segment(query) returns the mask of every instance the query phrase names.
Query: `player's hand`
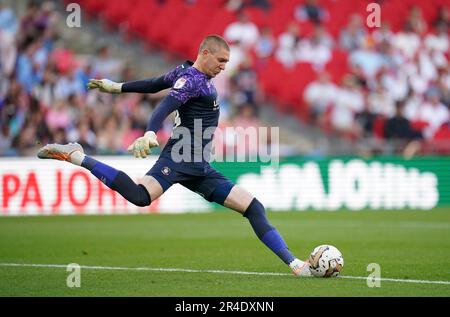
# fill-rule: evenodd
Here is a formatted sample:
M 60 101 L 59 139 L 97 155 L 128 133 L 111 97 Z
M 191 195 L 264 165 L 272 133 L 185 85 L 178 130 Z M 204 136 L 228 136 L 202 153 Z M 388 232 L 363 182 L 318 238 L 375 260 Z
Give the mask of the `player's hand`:
M 159 144 L 157 140 L 156 135 L 153 131 L 148 131 L 143 135 L 145 136 L 137 138 L 128 148 L 129 153 L 133 153 L 136 158 L 146 158 L 151 152 L 151 148 L 159 146 Z
M 89 90 L 94 89 L 98 89 L 102 92 L 113 93 L 121 93 L 122 89 L 122 83 L 118 83 L 107 79 L 89 79 L 89 83 L 88 81 L 87 87 Z

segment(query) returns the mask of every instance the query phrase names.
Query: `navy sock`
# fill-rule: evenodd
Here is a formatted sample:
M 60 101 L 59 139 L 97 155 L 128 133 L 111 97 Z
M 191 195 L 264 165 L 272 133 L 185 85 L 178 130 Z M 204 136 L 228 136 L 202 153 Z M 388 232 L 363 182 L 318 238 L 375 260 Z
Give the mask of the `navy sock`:
M 151 199 L 147 189 L 143 185 L 135 183 L 128 175 L 121 171 L 115 169 L 90 157 L 86 156 L 81 165 L 92 172 L 91 173 L 99 179 L 110 188 L 116 191 L 129 201 L 134 204 L 141 207 L 150 205 Z
M 243 215 L 244 217 L 248 218 L 250 223 L 252 227 L 259 239 L 279 257 L 284 263 L 288 264 L 292 262 L 295 258 L 290 251 L 287 246 L 285 242 L 277 230 L 269 223 L 267 218 L 265 214 L 265 210 L 263 206 L 255 197 Z

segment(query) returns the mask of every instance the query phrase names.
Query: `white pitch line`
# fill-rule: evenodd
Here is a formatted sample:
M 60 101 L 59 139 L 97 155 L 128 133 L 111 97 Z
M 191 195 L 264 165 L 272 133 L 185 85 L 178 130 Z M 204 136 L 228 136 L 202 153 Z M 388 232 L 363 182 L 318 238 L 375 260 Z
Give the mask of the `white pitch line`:
M 88 266 L 80 265 L 80 269 L 105 270 L 114 270 L 137 271 L 148 271 L 171 272 L 196 273 L 212 273 L 223 274 L 246 275 L 271 276 L 292 276 L 292 273 L 261 272 L 232 271 L 218 270 L 205 270 L 193 269 L 171 268 L 162 268 L 140 267 L 121 267 L 99 266 Z M 450 285 L 450 281 L 438 281 L 405 279 L 385 278 L 375 279 L 386 282 L 412 283 L 423 284 L 433 284 Z M 13 263 L 0 263 L 0 266 L 5 267 L 29 267 L 52 268 L 67 268 L 69 265 L 55 264 L 35 264 Z M 347 276 L 340 276 L 337 278 L 348 279 L 352 279 L 367 280 L 367 277 Z

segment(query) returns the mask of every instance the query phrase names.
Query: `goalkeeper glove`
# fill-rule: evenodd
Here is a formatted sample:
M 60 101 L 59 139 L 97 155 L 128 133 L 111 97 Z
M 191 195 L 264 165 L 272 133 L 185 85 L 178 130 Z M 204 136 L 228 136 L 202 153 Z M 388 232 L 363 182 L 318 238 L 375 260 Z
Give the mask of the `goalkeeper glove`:
M 151 152 L 151 148 L 159 146 L 159 144 L 157 140 L 156 135 L 153 131 L 148 131 L 143 135 L 145 136 L 137 138 L 128 148 L 129 153 L 133 153 L 136 158 L 146 158 Z
M 101 92 L 114 93 L 121 93 L 123 83 L 119 83 L 106 79 L 99 79 L 101 80 L 95 79 L 89 79 L 89 81 L 87 85 L 87 87 L 89 90 L 98 88 Z

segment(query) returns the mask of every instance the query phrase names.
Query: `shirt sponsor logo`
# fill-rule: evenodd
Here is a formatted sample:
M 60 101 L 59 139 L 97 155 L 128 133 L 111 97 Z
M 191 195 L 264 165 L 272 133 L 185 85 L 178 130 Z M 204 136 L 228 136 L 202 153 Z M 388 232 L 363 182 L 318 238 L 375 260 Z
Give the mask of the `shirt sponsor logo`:
M 166 174 L 166 176 L 170 174 L 171 170 L 169 167 L 166 166 L 162 168 L 161 171 L 165 176 Z
M 185 85 L 186 81 L 186 79 L 184 78 L 180 78 L 175 82 L 174 87 L 174 89 L 180 89 Z

